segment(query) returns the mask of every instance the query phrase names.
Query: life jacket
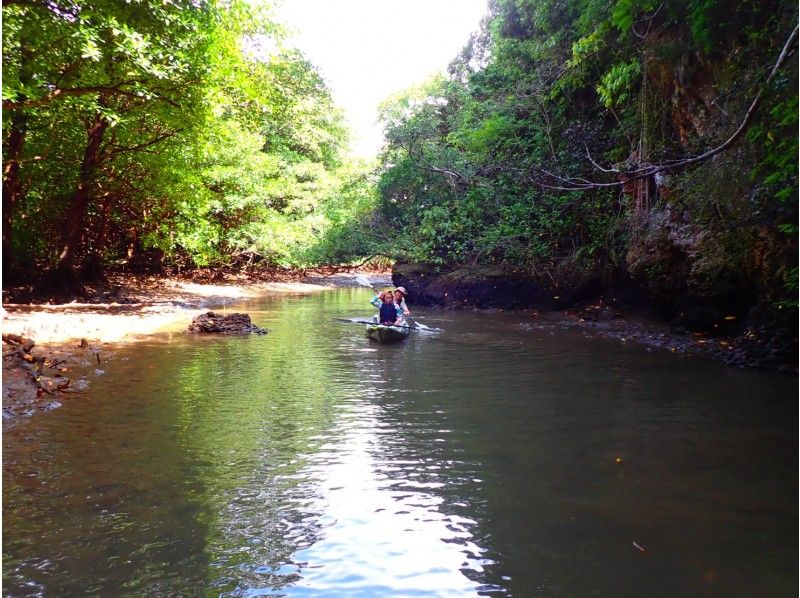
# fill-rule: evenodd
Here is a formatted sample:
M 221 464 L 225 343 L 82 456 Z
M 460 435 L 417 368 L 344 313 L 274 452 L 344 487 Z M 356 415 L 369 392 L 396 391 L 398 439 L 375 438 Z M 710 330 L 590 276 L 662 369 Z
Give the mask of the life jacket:
M 397 320 L 397 312 L 394 303 L 382 303 L 380 308 L 379 317 L 379 321 L 382 323 L 387 323 L 385 322 L 393 323 Z

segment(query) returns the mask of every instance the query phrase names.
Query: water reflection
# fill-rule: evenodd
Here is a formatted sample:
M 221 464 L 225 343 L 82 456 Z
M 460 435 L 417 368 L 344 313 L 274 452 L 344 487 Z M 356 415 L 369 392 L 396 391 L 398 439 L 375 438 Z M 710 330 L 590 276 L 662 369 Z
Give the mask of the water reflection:
M 444 500 L 438 493 L 448 481 L 440 475 L 444 464 L 437 464 L 434 459 L 409 459 L 391 452 L 399 431 L 380 423 L 380 405 L 365 406 L 361 401 L 353 401 L 344 412 L 338 426 L 348 431 L 335 443 L 324 446 L 306 472 L 318 481 L 320 510 L 324 511 L 325 535 L 320 541 L 296 555 L 299 560 L 321 565 L 305 571 L 303 580 L 293 589 L 292 595 L 317 595 L 321 592 L 351 596 L 414 595 L 463 596 L 476 586 L 459 572 L 469 566 L 483 550 L 471 541 L 470 529 L 475 524 L 471 519 L 448 515 L 440 510 Z
M 345 290 L 307 297 L 275 299 L 246 306 L 258 324 L 273 330 L 265 337 L 212 339 L 174 336 L 173 341 L 120 349 L 112 375 L 95 381 L 89 394 L 50 414 L 19 423 L 4 433 L 4 586 L 9 596 L 62 595 L 372 596 L 788 594 L 796 588 L 797 456 L 795 382 L 786 379 L 636 350 L 566 332 L 551 336 L 524 329 L 517 314 L 434 314 L 446 333 L 384 347 L 367 342 L 360 327 L 335 322 L 333 318 L 370 314 L 367 291 Z

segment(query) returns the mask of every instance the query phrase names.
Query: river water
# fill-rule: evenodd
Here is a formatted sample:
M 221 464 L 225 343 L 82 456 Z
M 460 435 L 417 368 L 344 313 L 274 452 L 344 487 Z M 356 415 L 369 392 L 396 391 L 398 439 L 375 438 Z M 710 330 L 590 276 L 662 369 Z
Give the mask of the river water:
M 123 347 L 86 393 L 50 413 L 6 424 L 3 439 L 3 591 L 6 596 L 529 596 L 793 596 L 797 594 L 798 496 L 797 379 L 743 370 L 584 336 L 573 330 L 530 328 L 531 316 L 518 313 L 461 313 L 414 310 L 420 321 L 445 329 L 438 335 L 416 334 L 397 346 L 368 342 L 361 327 L 333 319 L 371 314 L 367 290 L 343 289 L 308 296 L 268 298 L 240 306 L 271 331 L 267 336 L 209 338 L 179 334 Z

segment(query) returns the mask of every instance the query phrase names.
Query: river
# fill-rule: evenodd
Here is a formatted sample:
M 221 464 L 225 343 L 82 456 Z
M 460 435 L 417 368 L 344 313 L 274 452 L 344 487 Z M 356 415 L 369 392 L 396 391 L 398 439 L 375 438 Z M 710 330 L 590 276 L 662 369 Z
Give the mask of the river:
M 445 329 L 438 335 L 417 334 L 397 346 L 368 342 L 361 327 L 334 319 L 370 314 L 368 290 L 342 289 L 307 296 L 267 298 L 237 306 L 272 331 L 267 336 L 203 337 L 176 333 L 118 348 L 106 374 L 93 378 L 89 391 L 52 412 L 6 424 L 3 437 L 3 584 L 5 596 L 511 596 L 795 596 L 798 588 L 798 418 L 796 377 L 748 371 L 590 337 L 573 330 L 530 328 L 530 316 L 518 313 L 414 311 L 420 321 Z

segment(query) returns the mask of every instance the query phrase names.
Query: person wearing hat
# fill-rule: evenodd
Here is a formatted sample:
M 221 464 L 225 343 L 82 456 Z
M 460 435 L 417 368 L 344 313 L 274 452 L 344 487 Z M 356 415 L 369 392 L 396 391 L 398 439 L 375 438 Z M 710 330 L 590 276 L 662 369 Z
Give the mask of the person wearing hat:
M 379 315 L 375 321 L 382 323 L 392 322 L 396 325 L 405 325 L 404 317 L 404 312 L 398 303 L 394 300 L 395 294 L 391 291 L 382 291 L 371 299 L 370 303 L 375 307 L 379 309 Z M 395 311 L 393 317 L 390 312 L 390 308 Z
M 401 309 L 404 315 L 410 315 L 410 311 L 407 307 L 405 302 L 405 298 L 408 294 L 405 288 L 400 286 L 395 289 L 394 294 L 394 301 L 397 306 Z

